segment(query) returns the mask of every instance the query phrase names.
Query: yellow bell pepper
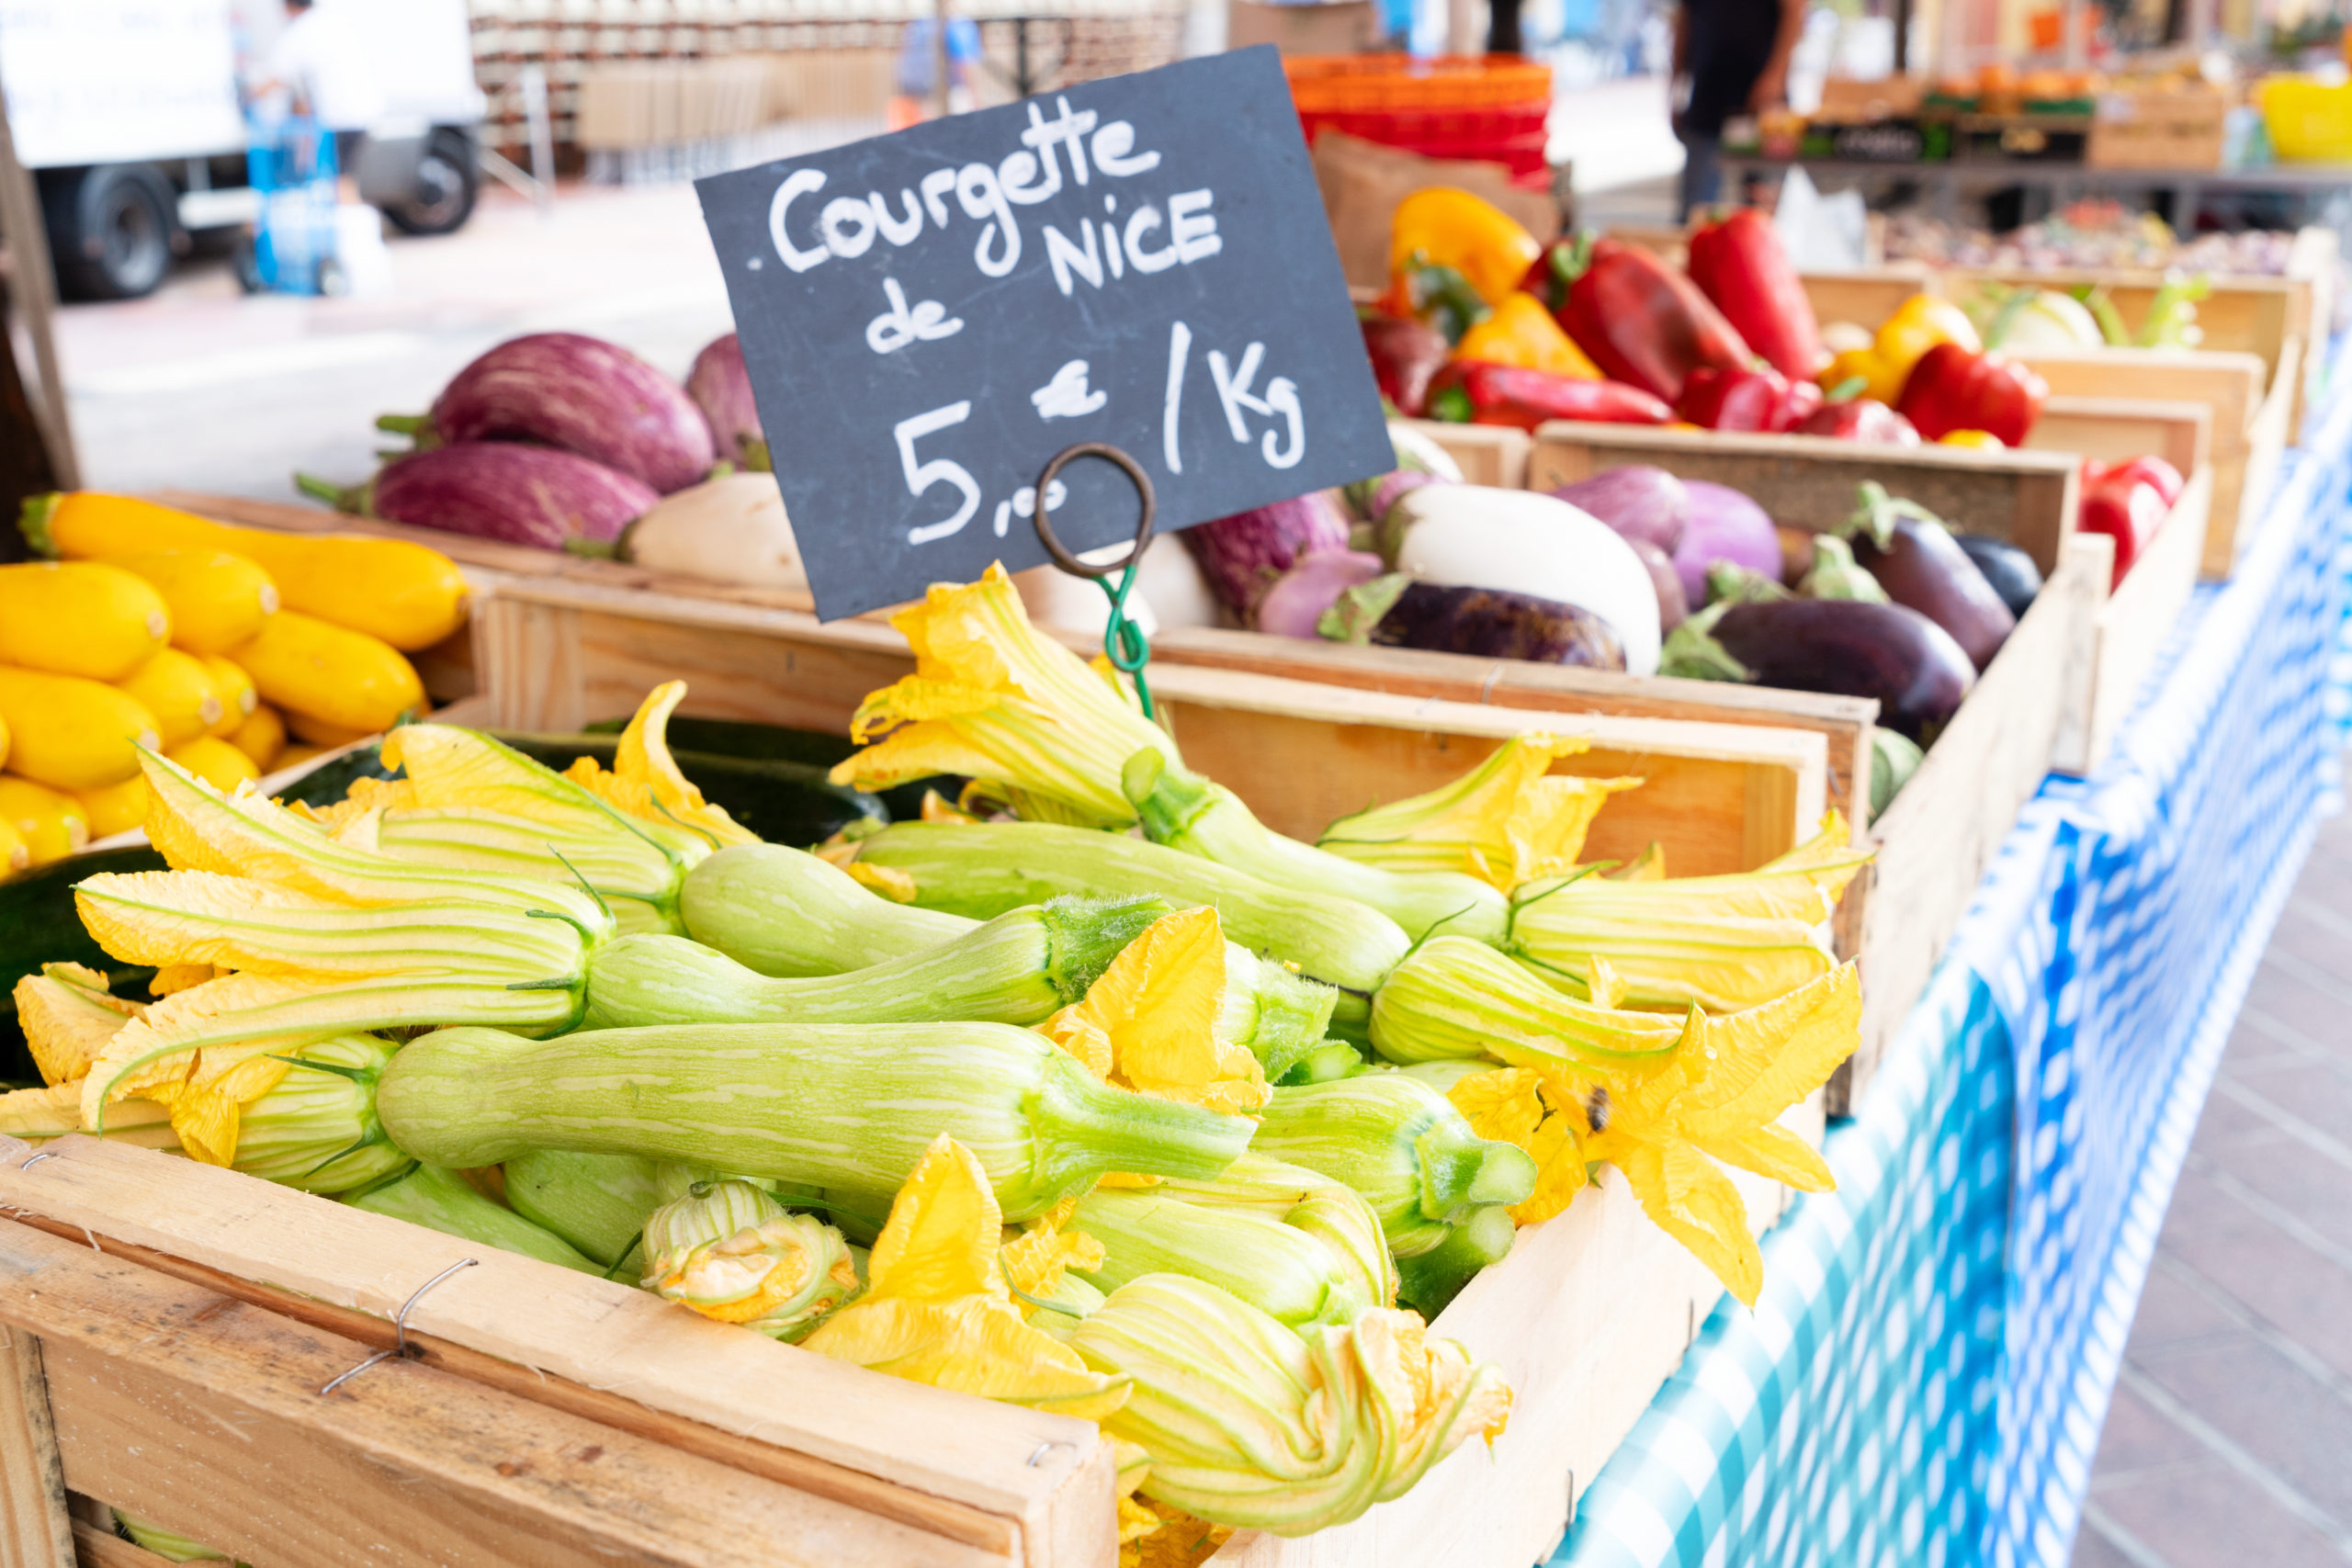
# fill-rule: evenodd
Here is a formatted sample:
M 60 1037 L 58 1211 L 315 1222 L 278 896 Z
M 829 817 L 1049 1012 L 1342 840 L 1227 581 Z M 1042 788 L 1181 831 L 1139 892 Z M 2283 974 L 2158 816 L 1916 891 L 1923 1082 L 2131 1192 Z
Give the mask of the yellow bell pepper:
M 1525 292 L 1513 292 L 1502 299 L 1488 317 L 1468 330 L 1454 348 L 1454 357 L 1532 369 L 1577 379 L 1601 379 L 1601 373 L 1536 298 Z
M 1897 402 L 1911 369 L 1929 349 L 1944 342 L 1955 343 L 1973 353 L 1983 349 L 1979 334 L 1962 309 L 1952 301 L 1923 294 L 1911 297 L 1878 329 L 1871 347 L 1838 354 L 1817 378 L 1826 390 L 1860 377 L 1866 384 L 1861 395 L 1892 405 Z
M 1948 432 L 1938 439 L 1938 444 L 1974 449 L 2002 449 L 2007 445 L 2000 437 L 1988 431 L 1973 429 L 1961 429 Z
M 1400 203 L 1392 220 L 1391 275 L 1398 299 L 1407 297 L 1403 285 L 1407 269 L 1418 257 L 1422 265 L 1454 267 L 1487 303 L 1497 304 L 1514 292 L 1543 250 L 1532 235 L 1513 219 L 1487 201 L 1456 188 L 1435 186 L 1416 191 Z

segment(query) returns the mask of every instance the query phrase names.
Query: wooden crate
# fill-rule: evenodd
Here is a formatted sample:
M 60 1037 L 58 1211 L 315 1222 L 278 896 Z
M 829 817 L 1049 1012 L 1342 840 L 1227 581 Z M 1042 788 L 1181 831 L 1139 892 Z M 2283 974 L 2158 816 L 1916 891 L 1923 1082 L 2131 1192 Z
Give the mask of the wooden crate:
M 2278 376 L 2269 375 L 2260 355 L 2249 351 L 2113 349 L 2068 354 L 2020 354 L 2049 382 L 2053 395 L 2096 399 L 2147 399 L 2200 403 L 2211 410 L 2212 499 L 2200 572 L 2207 580 L 2227 579 L 2257 525 L 2290 434 L 2290 417 L 2302 344 L 2291 340 L 2282 345 Z
M 914 661 L 896 630 L 854 620 L 823 625 L 801 614 L 537 579 L 505 583 L 476 610 L 480 665 L 495 722 L 503 728 L 558 731 L 629 712 L 651 685 L 673 677 L 690 683 L 685 711 L 841 733 L 865 694 L 912 671 Z M 1435 786 L 1458 775 L 1529 723 L 1510 710 L 1469 700 L 1430 700 L 1170 662 L 1152 666 L 1151 689 L 1189 762 L 1234 787 L 1272 828 L 1312 839 L 1336 816 Z M 1593 853 L 1611 858 L 1635 854 L 1655 840 L 1692 874 L 1748 869 L 1806 838 L 1827 801 L 1827 745 L 1818 733 L 1592 713 L 1555 728 L 1594 738 L 1594 748 L 1556 766 L 1588 776 L 1644 775 L 1646 787 L 1616 796 L 1593 825 Z
M 2198 581 L 2211 507 L 2213 475 L 2209 460 L 2212 412 L 2201 404 L 2149 400 L 2075 399 L 2052 396 L 2028 442 L 2029 447 L 2110 461 L 2144 455 L 2163 457 L 2188 478 L 2187 487 L 2124 581 L 2105 595 L 2098 610 L 2087 724 L 2069 728 L 2052 759 L 2052 771 L 2080 776 L 2102 761 Z
M 697 1318 L 639 1292 L 205 1166 L 74 1137 L 28 1166 L 25 1145 L 1 1138 L 0 1324 L 19 1351 L 15 1378 L 0 1378 L 0 1517 L 35 1545 L 7 1562 L 63 1562 L 66 1492 L 118 1506 L 271 1568 L 310 1564 L 499 1568 L 606 1557 L 668 1565 L 795 1563 L 1111 1568 L 1111 1456 L 1092 1426 L 891 1380 Z M 1566 1528 L 1577 1492 L 1632 1427 L 1722 1293 L 1715 1280 L 1647 1220 L 1614 1172 L 1466 1289 L 1433 1326 L 1502 1366 L 1516 1390 L 1514 1422 L 1491 1452 L 1473 1442 L 1404 1497 L 1346 1527 L 1296 1542 L 1244 1533 L 1216 1561 L 1253 1568 L 1515 1568 L 1545 1555 Z M 500 723 L 558 729 L 631 707 L 651 678 L 686 677 L 695 712 L 838 728 L 866 690 L 912 667 L 897 634 L 866 625 L 543 579 L 499 583 L 476 608 L 485 705 Z M 1191 758 L 1233 782 L 1274 825 L 1306 831 L 1370 792 L 1389 798 L 1451 776 L 1523 724 L 1508 710 L 1173 666 L 1157 671 L 1160 699 Z M 1625 854 L 1657 838 L 1691 870 L 1749 866 L 1793 844 L 1823 808 L 1826 745 L 1818 733 L 1600 715 L 1560 724 L 1601 743 L 1572 766 L 1651 779 L 1601 814 Z M 420 1298 L 408 1321 L 420 1359 L 382 1364 L 324 1397 L 319 1387 L 394 1337 L 389 1321 L 419 1285 L 467 1257 L 478 1260 Z M 1758 1231 L 1785 1211 L 1785 1189 L 1734 1172 Z M 1817 1144 L 1819 1100 L 1783 1121 Z M 133 1561 L 85 1530 L 92 1551 Z
M 1726 483 L 1752 496 L 1783 525 L 1823 530 L 1847 516 L 1860 479 L 1875 479 L 1965 529 L 2008 539 L 2034 557 L 2047 585 L 1885 817 L 1857 830 L 1878 852 L 1869 874 L 1849 888 L 1835 922 L 1840 954 L 1860 958 L 1864 978 L 1863 1044 L 1831 1089 L 1831 1113 L 1850 1111 L 1917 998 L 2000 842 L 2057 756 L 2087 750 L 2096 660 L 2096 621 L 2110 573 L 2110 546 L 2074 536 L 2077 462 L 2070 454 L 1928 447 L 1903 449 L 1814 437 L 1724 434 L 1607 425 L 1551 424 L 1539 431 L 1528 483 L 1544 490 L 1627 463 L 1653 463 L 1684 478 Z M 1854 749 L 1865 793 L 1871 729 L 1863 726 Z

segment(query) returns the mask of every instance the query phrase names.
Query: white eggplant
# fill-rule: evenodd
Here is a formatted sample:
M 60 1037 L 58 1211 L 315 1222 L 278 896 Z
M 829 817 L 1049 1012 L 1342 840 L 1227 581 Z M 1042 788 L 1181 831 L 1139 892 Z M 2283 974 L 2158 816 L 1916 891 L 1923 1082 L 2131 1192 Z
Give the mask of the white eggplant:
M 1529 594 L 1574 605 L 1607 621 L 1623 645 L 1628 673 L 1655 674 L 1661 647 L 1657 599 L 1648 570 L 1623 536 L 1579 508 L 1540 492 L 1464 485 L 1427 485 L 1402 495 L 1380 526 L 1380 549 L 1395 569 L 1427 583 Z
M 1126 603 L 1128 615 L 1148 638 L 1164 626 L 1217 626 L 1221 611 L 1198 565 L 1178 538 L 1164 535 L 1154 537 Z M 1098 636 L 1106 628 L 1109 599 L 1094 582 L 1067 573 L 1049 564 L 1014 574 L 1013 580 L 1031 621 L 1062 630 Z M 1132 546 L 1124 542 L 1080 553 L 1080 558 L 1091 566 L 1124 559 Z
M 806 588 L 807 576 L 780 491 L 773 473 L 742 471 L 710 479 L 670 495 L 628 526 L 616 543 L 616 558 L 650 569 L 715 581 L 756 586 Z

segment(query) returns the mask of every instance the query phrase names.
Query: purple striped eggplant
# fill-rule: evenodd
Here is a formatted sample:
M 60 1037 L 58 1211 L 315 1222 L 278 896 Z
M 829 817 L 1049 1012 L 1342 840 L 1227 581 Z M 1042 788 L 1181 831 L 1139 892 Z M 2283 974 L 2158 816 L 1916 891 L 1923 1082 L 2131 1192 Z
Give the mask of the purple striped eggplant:
M 573 541 L 609 542 L 661 500 L 659 493 L 640 480 L 570 452 L 506 442 L 479 442 L 435 447 L 395 458 L 365 484 L 348 491 L 298 474 L 300 488 L 345 510 L 384 520 L 560 551 Z
M 428 418 L 439 445 L 492 441 L 530 442 L 576 454 L 669 493 L 705 479 L 717 460 L 709 425 L 684 388 L 654 367 L 618 345 L 580 333 L 527 334 L 496 345 L 466 367 L 444 388 Z
M 744 468 L 767 471 L 772 465 L 737 333 L 730 333 L 712 341 L 699 352 L 689 371 L 684 387 L 703 415 L 718 455 Z
M 1248 615 L 1269 587 L 1300 558 L 1317 553 L 1348 549 L 1351 525 L 1345 512 L 1329 491 L 1314 492 L 1208 522 L 1180 534 L 1219 602 L 1238 615 Z

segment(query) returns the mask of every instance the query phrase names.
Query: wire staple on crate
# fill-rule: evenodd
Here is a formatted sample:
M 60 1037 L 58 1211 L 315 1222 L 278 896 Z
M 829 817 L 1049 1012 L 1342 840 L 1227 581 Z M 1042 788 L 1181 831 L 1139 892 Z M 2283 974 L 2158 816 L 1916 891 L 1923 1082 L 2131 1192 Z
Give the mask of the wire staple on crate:
M 418 1287 L 405 1302 L 395 1317 L 396 1343 L 393 1348 L 377 1351 L 323 1385 L 319 1392 L 322 1396 L 329 1394 L 337 1387 L 382 1361 L 394 1359 L 405 1359 L 419 1353 L 412 1349 L 406 1337 L 406 1319 L 420 1299 L 440 1283 L 466 1268 L 478 1266 L 479 1260 L 469 1257 L 449 1266 Z

